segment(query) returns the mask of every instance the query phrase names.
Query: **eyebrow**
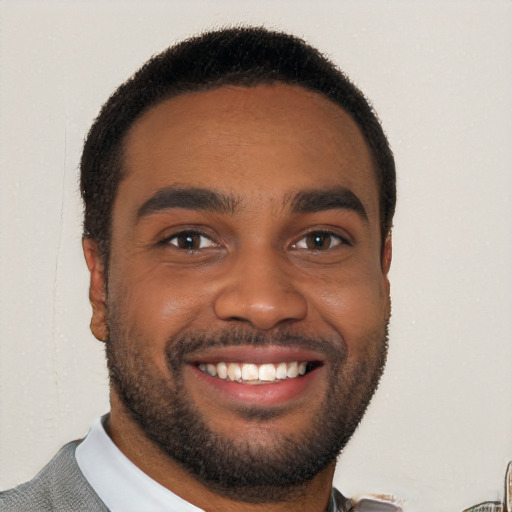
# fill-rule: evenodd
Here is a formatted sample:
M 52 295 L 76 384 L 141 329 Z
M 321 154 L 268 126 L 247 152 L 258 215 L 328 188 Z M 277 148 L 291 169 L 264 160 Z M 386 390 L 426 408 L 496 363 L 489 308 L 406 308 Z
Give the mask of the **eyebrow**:
M 159 190 L 141 205 L 137 213 L 137 219 L 174 208 L 181 208 L 199 211 L 205 211 L 222 214 L 234 214 L 241 202 L 232 196 L 209 189 L 194 187 L 170 186 Z M 291 212 L 297 214 L 304 214 L 336 209 L 350 210 L 356 212 L 363 220 L 368 221 L 367 213 L 361 201 L 350 189 L 343 187 L 336 188 L 298 191 L 291 199 Z M 290 201 L 285 200 L 285 204 Z
M 292 212 L 302 214 L 313 213 L 327 210 L 336 209 L 351 210 L 358 214 L 363 220 L 368 221 L 368 215 L 361 201 L 350 189 L 343 187 L 338 187 L 326 190 L 324 189 L 302 191 L 296 194 L 292 200 L 291 205 Z
M 234 213 L 237 205 L 237 201 L 232 196 L 228 196 L 213 190 L 195 187 L 189 187 L 171 186 L 159 190 L 140 206 L 137 215 L 138 219 L 166 210 L 177 208 L 181 208 L 200 211 L 208 211 L 223 214 Z

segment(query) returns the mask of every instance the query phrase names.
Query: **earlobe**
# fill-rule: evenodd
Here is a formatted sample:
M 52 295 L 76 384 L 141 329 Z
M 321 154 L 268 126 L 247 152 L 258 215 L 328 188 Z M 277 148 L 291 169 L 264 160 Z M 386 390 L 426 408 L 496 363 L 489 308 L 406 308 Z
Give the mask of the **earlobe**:
M 92 307 L 92 314 L 90 326 L 92 334 L 100 341 L 106 341 L 108 336 L 106 320 L 107 303 L 106 284 L 104 266 L 104 262 L 99 249 L 98 244 L 95 240 L 88 238 L 84 238 L 82 243 L 85 258 L 90 275 L 89 299 Z

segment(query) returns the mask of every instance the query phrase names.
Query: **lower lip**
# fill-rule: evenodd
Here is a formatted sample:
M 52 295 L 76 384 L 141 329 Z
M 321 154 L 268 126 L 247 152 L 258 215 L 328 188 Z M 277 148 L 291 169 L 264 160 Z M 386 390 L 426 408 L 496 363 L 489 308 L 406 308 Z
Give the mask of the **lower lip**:
M 318 378 L 322 371 L 322 367 L 317 368 L 300 377 L 284 380 L 266 384 L 247 384 L 226 380 L 211 376 L 202 371 L 195 365 L 187 366 L 195 378 L 208 390 L 215 392 L 217 397 L 223 397 L 229 400 L 233 400 L 244 405 L 260 405 L 265 406 L 280 405 L 291 400 L 296 399 L 305 394 L 311 387 Z

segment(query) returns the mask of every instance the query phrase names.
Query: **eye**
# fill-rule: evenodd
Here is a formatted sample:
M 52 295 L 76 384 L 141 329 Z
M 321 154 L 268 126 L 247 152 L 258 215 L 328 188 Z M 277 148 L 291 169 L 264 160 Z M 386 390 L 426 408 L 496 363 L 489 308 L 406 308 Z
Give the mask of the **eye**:
M 182 250 L 191 251 L 195 251 L 216 246 L 216 244 L 208 237 L 200 233 L 192 231 L 184 231 L 168 238 L 163 242 L 174 246 Z
M 312 251 L 324 251 L 343 244 L 351 245 L 347 239 L 328 231 L 314 231 L 307 234 L 294 245 L 294 248 L 305 249 Z

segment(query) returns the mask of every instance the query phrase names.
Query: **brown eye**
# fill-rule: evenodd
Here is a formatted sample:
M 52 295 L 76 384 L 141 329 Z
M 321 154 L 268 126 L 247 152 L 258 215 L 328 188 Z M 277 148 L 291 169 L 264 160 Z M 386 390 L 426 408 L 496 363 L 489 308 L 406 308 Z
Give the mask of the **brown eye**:
M 308 249 L 313 250 L 326 250 L 331 246 L 332 242 L 332 235 L 325 233 L 312 233 L 306 236 L 306 244 Z
M 193 232 L 183 232 L 174 236 L 168 240 L 168 243 L 177 247 L 182 250 L 191 251 L 195 251 L 206 248 L 214 246 L 214 244 L 211 239 L 199 233 Z
M 319 231 L 315 231 L 307 234 L 295 244 L 295 248 L 302 249 L 306 249 L 312 251 L 325 251 L 341 244 L 349 244 L 348 241 L 337 235 L 330 232 Z

